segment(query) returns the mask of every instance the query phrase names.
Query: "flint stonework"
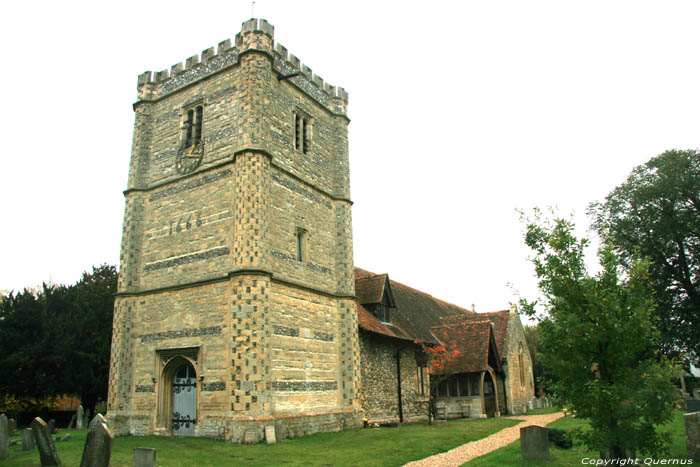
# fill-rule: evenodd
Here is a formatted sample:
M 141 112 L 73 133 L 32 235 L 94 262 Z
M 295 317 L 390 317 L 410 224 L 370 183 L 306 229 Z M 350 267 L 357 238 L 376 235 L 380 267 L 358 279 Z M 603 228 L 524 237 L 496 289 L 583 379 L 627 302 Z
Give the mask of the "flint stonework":
M 100 423 L 91 428 L 88 432 L 86 439 L 81 462 L 80 467 L 108 467 L 111 455 L 112 444 L 113 436 L 105 424 Z
M 0 460 L 6 460 L 9 456 L 9 437 L 8 422 L 7 418 L 5 414 L 0 414 Z
M 39 417 L 36 417 L 31 424 L 32 431 L 39 451 L 41 466 L 58 466 L 62 465 L 57 453 L 53 438 L 49 435 L 46 422 Z
M 521 444 L 521 448 L 523 459 L 528 460 L 549 460 L 549 434 L 547 428 L 534 425 L 523 428 L 520 428 Z

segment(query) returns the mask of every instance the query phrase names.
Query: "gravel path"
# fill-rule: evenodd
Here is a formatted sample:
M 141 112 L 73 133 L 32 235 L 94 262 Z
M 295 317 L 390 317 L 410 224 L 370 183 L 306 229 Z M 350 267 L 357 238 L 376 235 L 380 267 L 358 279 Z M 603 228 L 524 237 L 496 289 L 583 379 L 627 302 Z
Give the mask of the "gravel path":
M 532 425 L 544 426 L 562 417 L 563 413 L 559 412 L 550 414 L 525 416 L 514 416 L 513 418 L 524 421 L 518 424 L 500 431 L 480 440 L 467 443 L 463 445 L 446 452 L 428 457 L 424 459 L 408 463 L 403 467 L 457 467 L 473 459 L 505 446 L 515 441 L 520 438 L 520 428 Z

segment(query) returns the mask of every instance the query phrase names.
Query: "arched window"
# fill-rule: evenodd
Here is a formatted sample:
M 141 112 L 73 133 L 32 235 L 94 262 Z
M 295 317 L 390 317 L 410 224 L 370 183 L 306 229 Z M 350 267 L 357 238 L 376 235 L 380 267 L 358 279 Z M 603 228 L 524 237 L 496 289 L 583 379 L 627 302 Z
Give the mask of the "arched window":
M 520 379 L 521 386 L 524 386 L 525 384 L 524 364 L 523 363 L 523 352 L 522 343 L 519 348 L 518 360 Z

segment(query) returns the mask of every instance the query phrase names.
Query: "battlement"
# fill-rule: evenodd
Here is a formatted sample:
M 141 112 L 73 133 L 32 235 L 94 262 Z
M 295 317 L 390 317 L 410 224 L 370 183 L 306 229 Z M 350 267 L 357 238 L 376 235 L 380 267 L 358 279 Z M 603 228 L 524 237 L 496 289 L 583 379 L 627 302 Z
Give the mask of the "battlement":
M 184 63 L 180 62 L 167 69 L 154 73 L 148 70 L 137 77 L 138 99 L 157 99 L 183 86 L 237 63 L 241 54 L 250 50 L 266 53 L 273 59 L 273 69 L 283 76 L 295 75 L 288 79 L 324 106 L 343 113 L 348 101 L 348 93 L 341 87 L 332 86 L 317 75 L 313 73 L 311 68 L 304 64 L 294 55 L 290 54 L 283 45 L 274 43 L 274 27 L 264 19 L 253 18 L 242 23 L 241 31 L 235 37 L 234 47 L 230 38 L 222 41 L 215 48 L 211 47 L 202 51 L 200 55 L 194 55 L 186 59 Z

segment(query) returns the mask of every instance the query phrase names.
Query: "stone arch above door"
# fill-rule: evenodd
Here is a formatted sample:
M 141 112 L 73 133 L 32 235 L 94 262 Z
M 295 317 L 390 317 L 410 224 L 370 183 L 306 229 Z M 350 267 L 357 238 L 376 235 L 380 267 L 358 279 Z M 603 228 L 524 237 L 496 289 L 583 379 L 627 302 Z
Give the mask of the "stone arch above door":
M 157 350 L 156 366 L 157 365 L 156 373 L 158 377 L 156 384 L 158 396 L 156 423 L 156 431 L 165 434 L 172 434 L 172 427 L 173 385 L 173 381 L 175 377 L 182 368 L 189 365 L 195 373 L 195 379 L 198 380 L 198 376 L 201 372 L 198 365 L 200 358 L 200 347 L 190 347 L 186 348 Z M 196 387 L 197 393 L 200 389 Z

